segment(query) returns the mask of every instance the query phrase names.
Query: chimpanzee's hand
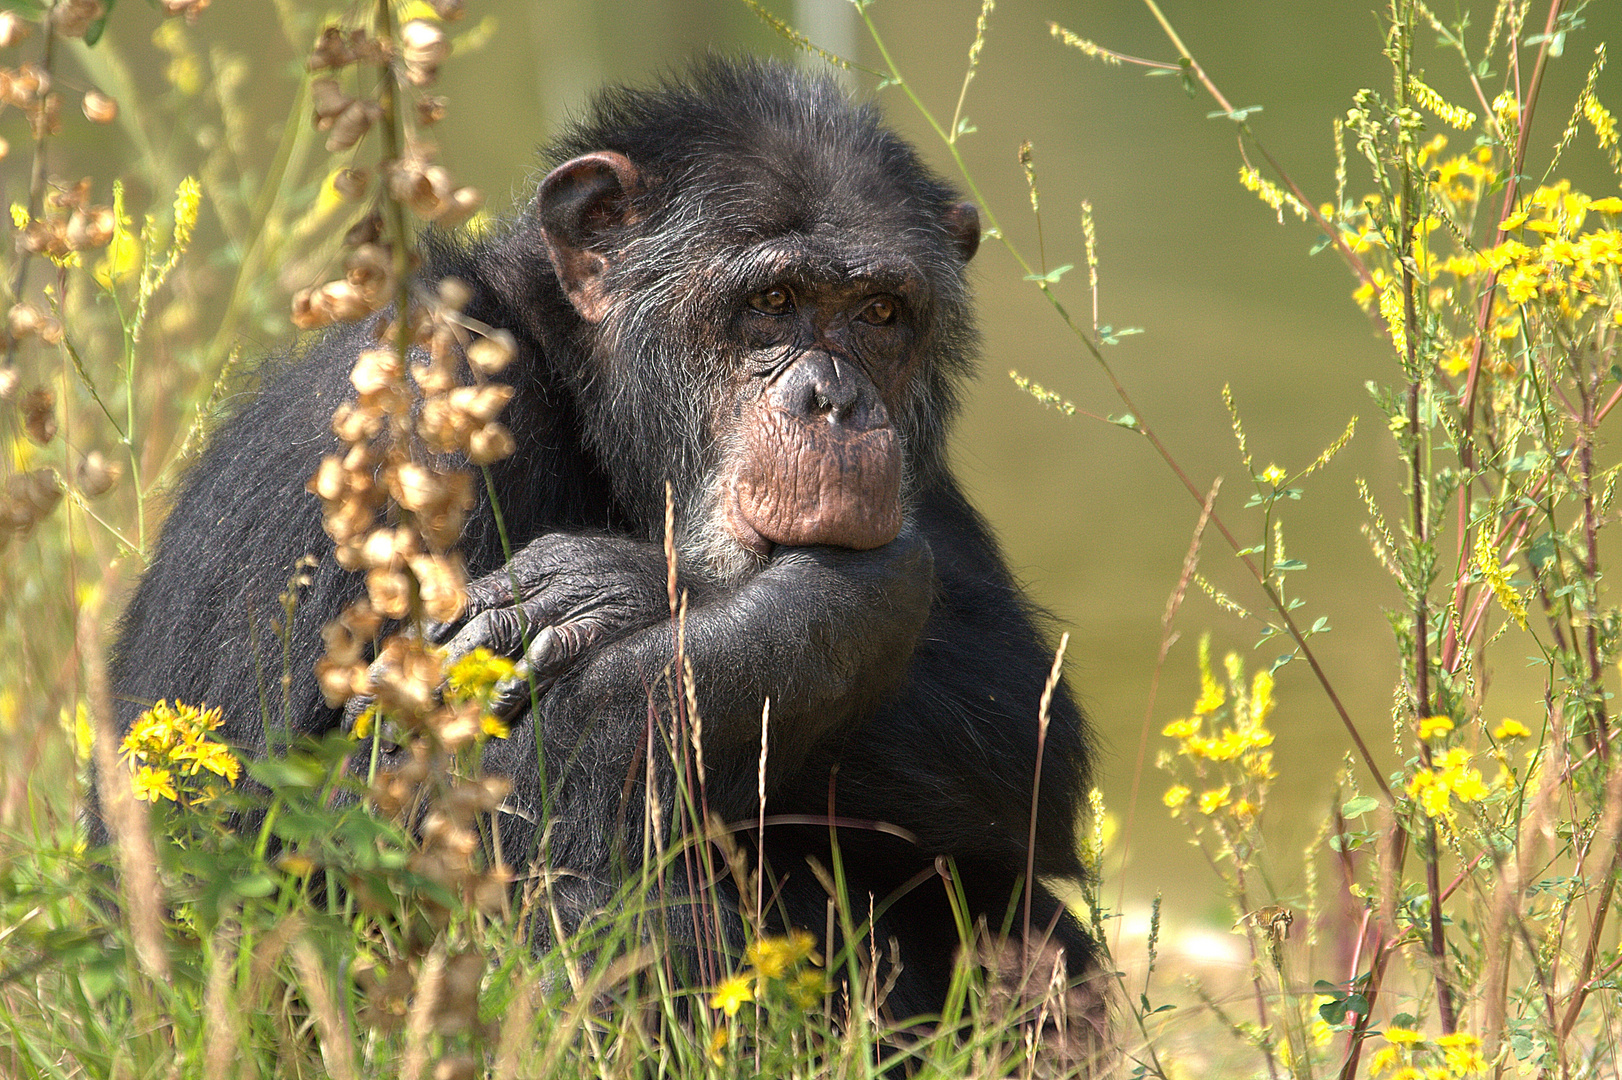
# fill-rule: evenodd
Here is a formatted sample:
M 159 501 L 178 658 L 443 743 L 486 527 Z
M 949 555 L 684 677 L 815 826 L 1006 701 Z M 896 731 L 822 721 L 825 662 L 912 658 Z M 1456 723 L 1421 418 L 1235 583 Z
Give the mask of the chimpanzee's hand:
M 663 551 L 656 544 L 619 537 L 550 533 L 535 540 L 516 553 L 505 566 L 468 585 L 467 611 L 457 622 L 430 624 L 425 635 L 431 643 L 446 645 L 447 667 L 479 647 L 520 660 L 517 675 L 502 688 L 494 707 L 497 715 L 507 716 L 528 700 L 531 687 L 543 691 L 591 648 L 668 617 L 668 572 Z

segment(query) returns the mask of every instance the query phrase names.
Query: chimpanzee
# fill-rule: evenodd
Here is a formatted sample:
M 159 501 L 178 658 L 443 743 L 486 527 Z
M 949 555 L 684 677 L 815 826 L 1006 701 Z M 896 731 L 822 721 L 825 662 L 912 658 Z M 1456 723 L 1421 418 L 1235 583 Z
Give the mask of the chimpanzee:
M 459 277 L 473 293 L 466 313 L 515 335 L 519 357 L 504 374 L 517 391 L 503 417 L 518 449 L 490 469 L 460 543 L 473 582 L 468 617 L 436 634 L 460 652 L 480 643 L 526 659 L 540 696 L 516 701 L 511 737 L 487 743 L 485 765 L 514 784 L 499 821 L 504 854 L 537 853 L 543 831 L 566 926 L 590 919 L 641 859 L 645 783 L 650 725 L 670 722 L 660 676 L 675 652 L 663 542 L 669 484 L 687 611 L 684 648 L 695 678 L 711 814 L 744 827 L 755 821 L 763 710 L 769 705 L 764 841 L 778 919 L 821 933 L 829 895 L 810 862 L 832 867 L 831 813 L 852 911 L 876 911 L 875 951 L 900 957 L 887 1005 L 898 1018 L 939 1010 L 961 945 L 957 917 L 1019 932 L 1036 775 L 1033 922 L 1082 975 L 1098 950 L 1047 885 L 1081 878 L 1075 832 L 1090 761 L 1087 723 L 1061 684 L 1041 744 L 1037 708 L 1052 661 L 1031 606 L 946 465 L 947 430 L 978 344 L 964 272 L 980 241 L 979 219 L 868 106 L 853 104 L 834 82 L 769 62 L 711 59 L 648 89 L 609 89 L 545 152 L 550 168 L 529 206 L 507 223 L 427 242 L 420 280 Z M 334 730 L 344 714 L 326 705 L 310 669 L 322 650 L 320 631 L 364 586 L 336 564 L 307 480 L 336 444 L 329 421 L 374 324 L 329 331 L 264 379 L 262 390 L 221 426 L 179 487 L 149 569 L 127 607 L 112 666 L 124 724 L 160 697 L 223 707 L 229 739 L 256 752 L 283 714 L 277 600 L 302 556 L 318 556 L 291 628 L 290 726 L 305 734 Z M 736 912 L 736 885 L 723 880 L 708 898 Z M 669 760 L 659 761 L 656 798 L 670 801 Z

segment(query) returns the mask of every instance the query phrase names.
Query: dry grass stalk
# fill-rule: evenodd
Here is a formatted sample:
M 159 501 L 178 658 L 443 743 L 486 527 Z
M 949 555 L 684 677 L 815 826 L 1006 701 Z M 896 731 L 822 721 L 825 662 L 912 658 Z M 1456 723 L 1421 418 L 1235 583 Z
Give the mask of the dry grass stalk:
M 102 812 L 112 838 L 120 874 L 120 895 L 141 970 L 156 983 L 168 983 L 170 970 L 164 931 L 165 894 L 157 872 L 157 856 L 146 805 L 135 798 L 129 771 L 119 764 L 117 747 L 120 741 L 97 625 L 98 612 L 87 607 L 81 611 L 78 628 L 79 650 L 84 659 L 87 693 L 94 728 L 93 749 Z
M 357 1080 L 351 1033 L 339 1007 L 322 960 L 308 937 L 300 936 L 291 946 L 292 957 L 319 1036 L 323 1063 L 333 1080 Z
M 205 1080 L 239 1080 L 243 1074 L 236 1067 L 245 1062 L 251 1064 L 253 1056 L 242 1052 L 242 1033 L 238 1022 L 240 1003 L 235 997 L 233 974 L 238 948 L 236 928 L 227 922 L 221 922 L 212 936 L 210 964 L 204 999 L 204 1012 L 207 1036 L 203 1060 Z

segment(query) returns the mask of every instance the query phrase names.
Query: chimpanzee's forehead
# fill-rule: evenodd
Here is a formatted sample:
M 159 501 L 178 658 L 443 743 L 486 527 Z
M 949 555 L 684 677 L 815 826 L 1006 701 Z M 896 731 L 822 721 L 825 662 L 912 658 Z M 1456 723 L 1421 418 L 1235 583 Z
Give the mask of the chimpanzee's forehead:
M 892 244 L 886 235 L 853 236 L 843 231 L 828 230 L 809 233 L 786 233 L 733 247 L 717 247 L 695 270 L 718 296 L 742 297 L 782 283 L 837 286 L 859 283 L 864 287 L 903 295 L 916 302 L 923 302 L 928 292 L 929 273 L 916 257 Z
M 861 248 L 918 248 L 945 241 L 940 229 L 942 207 L 922 204 L 913 191 L 880 171 L 854 164 L 841 169 L 797 155 L 778 160 L 756 159 L 730 162 L 717 167 L 706 182 L 683 187 L 672 212 L 685 219 L 708 223 L 715 238 L 750 244 L 778 237 L 812 238 L 826 251 L 842 243 Z

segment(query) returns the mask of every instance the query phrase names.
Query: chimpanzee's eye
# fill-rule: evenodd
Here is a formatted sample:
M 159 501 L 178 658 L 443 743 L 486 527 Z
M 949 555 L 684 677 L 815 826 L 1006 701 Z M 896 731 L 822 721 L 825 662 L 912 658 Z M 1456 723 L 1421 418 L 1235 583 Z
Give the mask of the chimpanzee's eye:
M 888 297 L 877 297 L 870 301 L 858 317 L 863 321 L 873 325 L 883 326 L 891 324 L 895 320 L 897 309 L 895 301 Z
M 793 298 L 788 288 L 784 286 L 774 286 L 750 297 L 749 302 L 754 309 L 767 314 L 778 315 L 785 314 L 793 310 Z

